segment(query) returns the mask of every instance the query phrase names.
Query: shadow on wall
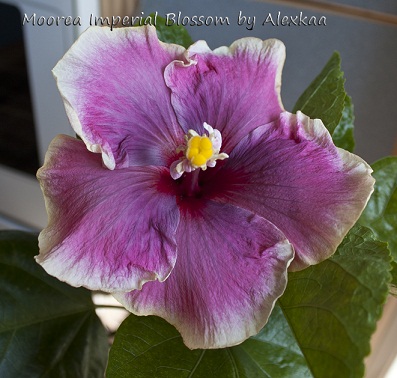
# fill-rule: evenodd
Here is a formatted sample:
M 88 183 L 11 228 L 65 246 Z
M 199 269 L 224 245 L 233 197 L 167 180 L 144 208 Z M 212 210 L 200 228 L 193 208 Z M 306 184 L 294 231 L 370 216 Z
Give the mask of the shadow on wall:
M 21 14 L 17 8 L 9 5 L 0 4 L 0 13 L 3 17 L 1 28 L 7 32 L 0 33 L 0 116 L 2 123 L 0 130 L 0 164 L 31 174 L 35 174 L 39 166 L 34 123 L 29 87 L 24 43 L 21 22 Z

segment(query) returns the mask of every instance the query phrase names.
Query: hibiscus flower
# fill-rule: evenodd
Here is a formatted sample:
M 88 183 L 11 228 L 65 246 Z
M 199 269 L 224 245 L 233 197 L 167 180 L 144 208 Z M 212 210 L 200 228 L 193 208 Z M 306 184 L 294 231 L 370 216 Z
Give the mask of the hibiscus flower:
M 211 50 L 203 40 L 188 48 L 159 42 L 154 26 L 111 29 L 94 27 L 84 33 L 55 67 L 53 71 L 72 127 L 82 140 L 60 135 L 51 143 L 43 166 L 38 173 L 50 221 L 39 237 L 40 254 L 36 258 L 48 273 L 72 285 L 110 292 L 131 312 L 140 315 L 159 315 L 175 326 L 189 348 L 218 348 L 234 345 L 257 333 L 265 324 L 277 299 L 282 295 L 286 286 L 288 269 L 299 270 L 328 258 L 360 215 L 373 189 L 372 169 L 359 157 L 335 147 L 328 132 L 320 120 L 312 120 L 300 112 L 292 114 L 284 110 L 280 97 L 281 71 L 285 56 L 285 46 L 278 40 L 240 39 L 230 46 Z

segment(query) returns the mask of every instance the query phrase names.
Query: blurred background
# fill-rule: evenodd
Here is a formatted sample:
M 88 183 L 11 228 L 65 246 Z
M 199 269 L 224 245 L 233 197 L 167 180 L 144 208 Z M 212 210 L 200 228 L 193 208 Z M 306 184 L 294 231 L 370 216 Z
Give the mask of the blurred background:
M 279 38 L 286 44 L 287 54 L 282 83 L 282 97 L 285 108 L 291 110 L 298 97 L 320 71 L 335 50 L 340 52 L 346 79 L 345 87 L 355 106 L 355 123 L 356 153 L 371 163 L 380 158 L 397 152 L 397 1 L 385 0 L 291 1 L 274 1 L 204 0 L 199 1 L 181 0 L 143 0 L 139 1 L 123 0 L 54 0 L 50 2 L 43 0 L 0 0 L 0 229 L 12 228 L 39 230 L 46 225 L 46 215 L 41 192 L 35 177 L 36 170 L 42 164 L 45 152 L 52 138 L 59 133 L 72 134 L 51 70 L 81 32 L 89 26 L 90 16 L 146 16 L 155 11 L 164 18 L 167 13 L 174 13 L 175 17 L 210 16 L 228 17 L 230 25 L 186 26 L 193 40 L 205 39 L 211 48 L 228 45 L 240 37 L 254 36 L 262 39 Z M 397 313 L 395 300 L 391 299 L 385 309 L 383 320 L 373 341 L 373 352 L 367 363 L 367 377 L 397 377 L 397 371 L 393 370 L 393 361 L 397 353 L 397 346 L 394 339 L 397 334 Z M 292 16 L 315 17 L 318 23 L 322 16 L 327 25 L 276 26 L 271 23 L 269 17 L 276 23 L 279 12 L 281 16 Z M 82 25 L 38 25 L 40 16 L 71 16 L 71 22 Z M 238 24 L 239 15 L 255 19 L 255 25 Z M 22 25 L 25 15 L 31 20 Z

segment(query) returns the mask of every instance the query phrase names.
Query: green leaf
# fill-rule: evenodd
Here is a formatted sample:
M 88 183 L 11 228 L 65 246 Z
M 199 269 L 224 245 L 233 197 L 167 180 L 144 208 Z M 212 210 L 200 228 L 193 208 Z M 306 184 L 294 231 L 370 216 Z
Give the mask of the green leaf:
M 194 43 L 192 39 L 184 26 L 180 25 L 173 24 L 167 23 L 167 21 L 164 17 L 156 16 L 156 29 L 158 38 L 163 42 L 168 43 L 178 44 L 186 48 L 187 48 Z M 151 15 L 154 20 L 155 14 L 152 13 Z
M 88 378 L 103 377 L 107 358 L 108 345 L 105 330 L 96 315 L 90 292 L 84 289 L 76 289 L 48 275 L 34 260 L 34 256 L 38 254 L 37 235 L 13 231 L 0 231 L 0 296 L 1 306 L 0 329 L 0 376 L 10 378 L 33 378 L 37 377 Z
M 321 72 L 299 98 L 293 110 L 294 113 L 299 110 L 311 118 L 317 118 L 321 119 L 331 135 L 339 123 L 342 117 L 342 113 L 345 106 L 345 100 L 346 94 L 344 88 L 344 82 L 343 73 L 340 69 L 340 56 L 336 51 Z
M 175 328 L 162 319 L 154 316 L 140 317 L 131 314 L 123 323 L 116 334 L 115 341 L 110 352 L 106 378 L 121 378 L 133 376 L 141 378 L 152 377 L 172 378 L 177 377 L 226 377 L 305 377 L 310 375 L 303 356 L 296 344 L 291 330 L 285 320 L 278 305 L 267 326 L 258 335 L 235 347 L 215 350 L 190 350 L 183 344 L 181 336 Z
M 340 246 L 334 256 L 320 264 L 289 275 L 289 283 L 286 291 L 280 300 L 280 304 L 314 377 L 362 377 L 364 373 L 363 358 L 370 353 L 370 337 L 374 331 L 388 293 L 388 284 L 390 280 L 390 256 L 386 244 L 376 240 L 370 230 L 356 225 L 349 233 Z
M 184 346 L 180 335 L 176 329 L 160 318 L 154 316 L 142 317 L 131 315 L 122 323 L 119 329 L 109 355 L 109 362 L 106 374 L 106 378 L 113 378 L 134 377 L 138 378 L 151 377 L 173 378 L 194 376 L 199 377 L 232 377 L 234 368 L 231 363 L 228 350 L 190 350 Z
M 393 277 L 392 284 L 397 287 L 397 195 L 397 157 L 386 157 L 374 163 L 372 167 L 374 171 L 373 176 L 376 180 L 374 191 L 364 211 L 359 220 L 359 223 L 371 229 L 379 240 L 387 242 L 393 259 L 393 269 L 392 273 Z
M 369 353 L 369 340 L 381 312 L 388 290 L 390 259 L 386 244 L 375 240 L 370 230 L 358 226 L 352 229 L 332 258 L 302 271 L 290 274 L 287 290 L 275 308 L 265 328 L 256 336 L 235 347 L 216 350 L 190 350 L 183 345 L 181 337 L 174 327 L 159 318 L 152 316 L 145 317 L 129 316 L 120 327 L 110 352 L 106 378 L 143 377 L 206 377 L 271 377 L 275 378 L 304 377 L 361 377 L 364 372 L 363 358 Z
M 355 144 L 354 137 L 354 109 L 351 98 L 350 96 L 346 95 L 345 100 L 344 108 L 342 113 L 342 117 L 338 125 L 335 129 L 332 135 L 332 138 L 336 146 L 344 149 L 350 152 L 354 151 Z

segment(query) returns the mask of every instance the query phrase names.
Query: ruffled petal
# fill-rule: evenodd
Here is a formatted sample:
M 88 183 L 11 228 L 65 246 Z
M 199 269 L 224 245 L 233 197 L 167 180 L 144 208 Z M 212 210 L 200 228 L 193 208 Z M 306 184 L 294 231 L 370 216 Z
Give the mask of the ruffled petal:
M 279 228 L 293 245 L 295 250 L 295 258 L 291 265 L 291 270 L 299 270 L 328 258 L 336 249 L 348 231 L 354 224 L 363 210 L 373 190 L 374 180 L 371 175 L 372 168 L 359 157 L 335 146 L 328 132 L 320 120 L 311 120 L 300 112 L 295 115 L 284 112 L 276 122 L 258 128 L 241 141 L 232 152 L 224 167 L 214 174 L 207 175 L 205 186 L 209 197 L 218 201 L 230 203 L 253 211 L 271 222 Z
M 38 175 L 45 198 L 49 221 L 48 225 L 39 236 L 40 254 L 35 258 L 48 273 L 74 286 L 84 286 L 92 290 L 100 290 L 109 292 L 133 290 L 141 287 L 143 283 L 153 280 L 164 281 L 173 269 L 176 259 L 176 247 L 175 234 L 179 220 L 179 212 L 177 208 L 175 198 L 167 193 L 167 181 L 173 181 L 167 169 L 156 167 L 134 167 L 112 171 L 102 166 L 100 156 L 87 151 L 83 142 L 67 136 L 59 136 L 53 140 L 48 150 L 44 166 L 39 170 Z
M 190 348 L 219 348 L 234 345 L 257 333 L 265 324 L 274 305 L 275 300 L 282 295 L 286 285 L 288 264 L 293 257 L 293 248 L 278 229 L 262 218 L 242 209 L 232 206 L 203 201 L 190 202 L 185 209 L 182 203 L 181 220 L 177 233 L 178 257 L 174 270 L 165 282 L 147 282 L 141 290 L 128 293 L 119 293 L 114 296 L 132 312 L 139 315 L 157 315 L 163 317 L 180 331 L 186 345 Z
M 111 29 L 103 27 L 92 27 L 86 30 L 54 68 L 53 72 L 65 105 L 68 116 L 74 130 L 84 141 L 90 151 L 102 153 L 104 163 L 109 168 L 146 165 L 161 165 L 168 166 L 174 159 L 176 146 L 183 140 L 183 133 L 177 122 L 170 100 L 170 92 L 164 82 L 163 72 L 165 67 L 173 60 L 181 57 L 185 50 L 182 46 L 160 43 L 154 27 L 150 26 Z
M 236 144 L 253 129 L 276 119 L 283 109 L 280 97 L 281 72 L 285 57 L 285 48 L 281 41 L 273 39 L 263 41 L 256 38 L 246 38 L 235 41 L 229 48 L 223 47 L 211 51 L 204 41 L 200 41 L 190 47 L 186 54 L 189 64 L 178 61 L 172 62 L 165 71 L 165 80 L 172 92 L 172 102 L 179 121 L 186 133 L 190 129 L 194 129 L 201 135 L 204 131 L 202 125 L 206 122 L 221 132 L 223 139 L 223 151 L 229 153 Z

